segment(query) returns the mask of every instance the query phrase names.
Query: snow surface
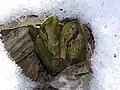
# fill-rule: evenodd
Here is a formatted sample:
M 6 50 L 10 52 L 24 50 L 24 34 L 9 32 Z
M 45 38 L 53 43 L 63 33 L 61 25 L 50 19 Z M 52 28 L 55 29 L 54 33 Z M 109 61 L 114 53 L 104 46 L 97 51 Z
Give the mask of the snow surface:
M 66 17 L 68 17 L 77 18 L 85 23 L 89 23 L 90 24 L 95 38 L 96 46 L 94 54 L 91 60 L 92 60 L 92 67 L 94 72 L 92 81 L 91 82 L 91 89 L 89 90 L 119 90 L 120 88 L 120 37 L 120 26 L 119 28 L 120 20 L 120 1 L 118 0 L 1 0 L 0 5 L 0 23 L 6 23 L 7 21 L 16 19 L 23 15 L 32 14 L 37 14 L 41 18 L 45 17 L 45 12 L 47 12 L 47 15 L 51 15 L 50 14 L 59 16 L 61 20 L 62 19 Z M 24 81 L 26 77 L 20 75 L 18 67 L 13 63 L 15 62 L 11 62 L 3 48 L 0 41 L 0 59 L 2 63 L 0 65 L 0 86 L 1 90 L 19 90 L 18 88 L 23 88 L 21 89 L 20 90 L 31 90 L 29 89 L 22 89 L 25 87 L 31 87 L 32 83 L 32 82 L 28 84 L 29 80 Z M 62 11 L 59 9 L 63 9 Z
M 35 82 L 33 82 L 28 78 L 23 75 L 19 74 L 21 73 L 21 69 L 12 61 L 10 59 L 8 56 L 7 52 L 6 52 L 2 43 L 0 39 L 0 63 L 1 61 L 0 66 L 0 90 L 33 90 L 32 88 L 36 86 Z

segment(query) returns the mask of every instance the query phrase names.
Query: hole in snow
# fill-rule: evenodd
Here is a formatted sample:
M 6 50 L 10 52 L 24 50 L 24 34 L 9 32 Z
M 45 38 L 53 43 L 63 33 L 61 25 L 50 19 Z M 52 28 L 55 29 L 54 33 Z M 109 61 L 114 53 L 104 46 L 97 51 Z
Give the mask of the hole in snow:
M 23 73 L 29 77 L 34 80 L 37 80 L 38 76 L 38 72 L 40 72 L 39 68 L 41 68 L 41 66 L 43 71 L 44 71 L 43 67 L 41 65 L 44 65 L 42 64 L 44 63 L 40 64 L 40 62 L 37 57 L 39 56 L 35 54 L 37 53 L 34 53 L 34 43 L 32 43 L 33 40 L 31 38 L 28 33 L 29 33 L 29 28 L 27 26 L 28 24 L 32 24 L 33 26 L 38 25 L 41 21 L 38 17 L 37 15 L 28 15 L 26 19 L 26 16 L 22 16 L 23 18 L 19 20 L 22 20 L 22 22 L 16 21 L 9 22 L 7 26 L 3 27 L 2 32 L 1 30 L 1 34 L 4 35 L 0 38 L 2 38 L 4 43 L 7 50 L 11 55 L 11 56 L 15 61 L 16 59 L 16 63 L 23 69 Z M 95 45 L 94 45 L 95 43 L 94 38 L 92 34 L 92 30 L 88 27 L 90 25 L 88 24 L 83 24 L 84 29 L 85 33 L 86 43 L 87 41 L 86 46 L 86 51 L 87 49 L 86 57 L 88 64 L 89 68 L 91 69 L 90 59 L 94 51 Z M 48 77 L 47 75 L 47 79 L 51 79 Z M 68 20 L 69 21 L 70 20 L 66 19 L 69 24 Z M 63 11 L 63 9 L 59 9 L 62 11 Z M 63 20 L 63 21 L 67 22 L 64 20 Z M 73 45 L 75 43 L 74 41 Z M 83 50 L 85 49 L 81 50 L 84 52 Z M 73 63 L 75 60 L 74 58 L 74 60 Z

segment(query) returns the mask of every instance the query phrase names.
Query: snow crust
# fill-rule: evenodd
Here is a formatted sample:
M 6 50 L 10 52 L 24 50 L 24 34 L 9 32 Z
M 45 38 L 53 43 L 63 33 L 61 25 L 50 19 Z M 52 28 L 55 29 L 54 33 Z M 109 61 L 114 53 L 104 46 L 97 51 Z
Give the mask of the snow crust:
M 5 51 L 4 46 L 2 43 L 1 39 L 0 41 L 0 90 L 33 90 L 33 89 L 36 85 L 36 83 L 32 81 L 28 78 L 21 74 L 21 69 L 15 64 L 16 63 L 11 60 L 13 59 L 9 57 L 7 52 Z
M 119 28 L 120 20 L 120 1 L 118 0 L 1 0 L 0 5 L 0 23 L 2 24 L 8 22 L 6 21 L 14 20 L 22 16 L 23 15 L 34 14 L 39 15 L 40 18 L 44 18 L 45 14 L 50 15 L 50 14 L 59 16 L 61 20 L 62 19 L 68 17 L 77 18 L 84 23 L 89 23 L 93 32 L 94 38 L 95 38 L 96 46 L 95 51 L 92 57 L 92 66 L 94 74 L 93 73 L 93 78 L 91 82 L 91 86 L 90 90 L 119 90 L 120 88 L 120 26 Z M 0 62 L 1 60 L 0 67 L 0 86 L 1 90 L 18 90 L 20 89 L 18 88 L 23 88 L 19 90 L 29 90 L 31 89 L 22 89 L 25 87 L 32 87 L 30 86 L 34 84 L 31 84 L 29 79 L 23 79 L 27 77 L 22 76 L 19 72 L 20 71 L 16 65 L 12 62 L 4 50 L 0 41 Z M 59 10 L 62 9 L 64 10 Z M 23 84 L 26 83 L 28 84 Z

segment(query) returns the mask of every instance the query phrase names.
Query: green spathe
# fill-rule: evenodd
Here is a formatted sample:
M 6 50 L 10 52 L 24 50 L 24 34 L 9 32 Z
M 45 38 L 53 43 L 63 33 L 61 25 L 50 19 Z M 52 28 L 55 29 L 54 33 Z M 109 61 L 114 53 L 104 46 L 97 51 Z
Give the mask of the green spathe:
M 32 27 L 37 33 L 35 41 L 35 49 L 38 55 L 41 59 L 41 61 L 46 69 L 50 74 L 55 74 L 59 72 L 66 67 L 73 64 L 80 62 L 85 62 L 86 60 L 86 44 L 87 42 L 86 37 L 86 33 L 84 29 L 84 26 L 77 21 L 76 19 L 72 20 L 69 20 L 60 22 L 57 16 L 51 16 L 47 18 L 41 23 L 39 28 L 34 27 L 34 28 Z M 33 34 L 34 38 L 36 33 Z

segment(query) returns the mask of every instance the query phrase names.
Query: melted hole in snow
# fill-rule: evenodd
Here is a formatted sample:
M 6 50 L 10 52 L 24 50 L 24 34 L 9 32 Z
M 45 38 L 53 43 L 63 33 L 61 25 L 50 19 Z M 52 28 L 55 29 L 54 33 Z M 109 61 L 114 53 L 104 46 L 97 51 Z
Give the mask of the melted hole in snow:
M 11 28 L 11 30 L 7 31 L 9 30 L 4 31 L 2 30 L 1 32 L 4 38 L 3 42 L 7 45 L 6 48 L 8 51 L 9 52 L 10 52 L 14 55 L 11 57 L 15 57 L 14 58 L 19 60 L 20 58 L 25 59 L 25 58 L 21 58 L 26 56 L 24 55 L 28 56 L 30 55 L 29 61 L 30 62 L 26 62 L 27 60 L 27 58 L 25 62 L 23 60 L 22 64 L 20 63 L 20 64 L 18 63 L 21 62 L 21 59 L 20 61 L 16 61 L 18 64 L 18 65 L 23 66 L 23 72 L 27 73 L 25 72 L 32 73 L 30 72 L 36 71 L 37 74 L 38 69 L 36 68 L 39 68 L 35 66 L 37 66 L 37 64 L 38 63 L 30 61 L 30 59 L 34 59 L 36 58 L 33 56 L 33 58 L 30 56 L 34 54 L 31 54 L 30 52 L 33 50 L 29 49 L 30 48 L 34 48 L 32 43 L 26 40 L 29 40 L 30 38 L 27 34 L 28 32 L 26 28 L 23 26 L 28 24 L 26 23 L 37 23 L 41 21 L 39 20 L 37 15 L 32 15 L 34 14 L 30 15 L 27 16 L 30 19 L 26 19 L 26 21 L 24 20 L 26 16 L 23 16 L 25 17 L 22 20 L 23 25 L 20 26 L 22 27 L 17 28 L 15 28 L 19 26 L 19 22 L 17 21 L 13 21 L 9 23 L 7 28 Z M 87 46 L 86 44 L 87 50 L 87 59 L 89 63 L 88 63 L 91 69 L 91 67 L 90 60 L 93 53 L 94 52 L 95 44 L 94 38 L 92 34 L 92 30 L 87 26 L 90 26 L 90 24 L 83 24 L 84 28 L 85 27 L 87 39 Z M 35 78 L 38 76 L 34 75 L 36 76 L 31 76 L 27 75 L 30 77 L 33 77 L 31 78 L 36 80 Z M 32 66 L 32 62 L 33 64 L 36 63 L 35 65 Z M 25 40 L 28 42 L 24 43 L 24 41 Z M 30 64 L 30 68 L 26 68 L 29 67 L 29 63 Z M 28 84 L 30 85 L 28 86 L 30 87 L 32 84 Z M 22 30 L 18 32 L 19 29 L 20 29 Z M 32 83 L 34 82 L 29 81 L 31 82 L 29 83 Z M 62 79 L 60 80 L 64 80 L 66 79 Z M 21 49 L 19 52 L 20 47 Z M 33 88 L 34 86 L 35 88 L 34 84 L 33 85 Z M 60 9 L 61 11 L 63 10 L 61 9 Z M 21 53 L 22 51 L 23 53 L 23 54 Z M 29 55 L 28 53 L 26 52 L 29 52 Z M 26 66 L 27 64 L 27 67 L 24 67 Z M 26 83 L 28 83 L 27 80 Z M 30 18 L 33 17 L 35 18 Z M 8 34 L 9 32 L 9 36 Z M 22 50 L 23 48 L 23 52 Z M 19 55 L 20 54 L 22 55 Z M 19 57 L 20 56 L 22 57 Z M 30 69 L 31 68 L 33 69 Z M 29 72 L 28 71 L 29 69 Z

